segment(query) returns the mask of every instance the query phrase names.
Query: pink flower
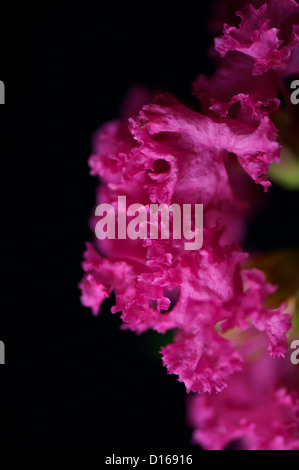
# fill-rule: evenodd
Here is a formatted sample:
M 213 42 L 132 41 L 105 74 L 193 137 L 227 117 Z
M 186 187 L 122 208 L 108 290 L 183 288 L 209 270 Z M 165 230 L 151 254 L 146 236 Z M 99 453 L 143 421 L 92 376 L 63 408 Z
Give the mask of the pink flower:
M 206 449 L 213 450 L 220 450 L 235 442 L 238 449 L 255 450 L 299 450 L 299 396 L 293 389 L 299 385 L 289 379 L 292 374 L 291 363 L 280 359 L 274 360 L 264 355 L 254 362 L 247 360 L 242 372 L 238 372 L 230 379 L 228 387 L 222 393 L 210 395 L 192 395 L 188 401 L 188 422 L 194 428 L 193 437 L 193 442 L 199 444 Z M 251 341 L 259 342 L 258 338 L 252 337 Z
M 298 17 L 299 7 L 295 0 L 284 0 L 284 2 L 277 0 L 270 0 L 258 9 L 256 9 L 250 4 L 236 13 L 242 20 L 238 28 L 224 24 L 224 35 L 215 40 L 215 48 L 223 58 L 230 51 L 238 51 L 253 59 L 254 63 L 252 71 L 253 75 L 260 75 L 266 72 L 271 68 L 279 71 L 284 70 L 288 67 L 293 49 L 299 42 L 299 26 L 294 24 L 296 14 Z
M 269 163 L 278 158 L 279 146 L 264 133 L 264 127 L 269 121 L 268 117 L 262 118 L 258 128 L 239 123 L 229 118 L 225 119 L 205 116 L 190 110 L 169 95 L 157 97 L 155 104 L 144 106 L 136 118 L 128 120 L 131 135 L 124 132 L 122 123 L 111 123 L 109 128 L 104 127 L 96 140 L 96 152 L 91 159 L 92 173 L 96 167 L 104 182 L 98 194 L 98 202 L 109 202 L 115 206 L 118 195 L 126 195 L 129 203 L 140 202 L 147 207 L 151 203 L 203 203 L 205 211 L 204 232 L 204 245 L 200 251 L 185 251 L 182 240 L 106 240 L 97 244 L 104 258 L 89 245 L 86 257 L 90 262 L 82 264 L 87 274 L 81 283 L 83 305 L 91 306 L 96 314 L 102 301 L 113 288 L 116 293 L 116 305 L 112 311 L 122 311 L 123 326 L 139 333 L 151 328 L 163 333 L 171 328 L 179 330 L 174 343 L 163 350 L 163 361 L 170 373 L 176 373 L 190 391 L 203 391 L 220 390 L 226 386 L 226 377 L 241 367 L 241 359 L 230 342 L 214 332 L 217 323 L 226 321 L 226 325 L 248 327 L 252 321 L 258 329 L 268 332 L 271 339 L 271 354 L 283 355 L 286 348 L 285 332 L 290 328 L 289 317 L 283 314 L 283 308 L 274 313 L 262 307 L 266 295 L 256 295 L 250 309 L 246 300 L 252 294 L 243 292 L 243 275 L 239 262 L 247 256 L 238 245 L 226 242 L 227 224 L 232 222 L 232 215 L 239 213 L 240 203 L 231 186 L 227 165 L 232 153 L 236 154 L 240 162 L 256 180 L 266 187 L 268 183 L 261 173 L 265 172 Z M 221 314 L 211 317 L 207 327 L 201 324 L 209 308 L 217 309 Z M 179 294 L 175 305 L 169 312 L 170 300 L 166 293 L 176 288 Z M 213 358 L 217 351 L 225 348 L 227 356 L 216 362 Z M 196 350 L 196 368 L 193 361 L 185 360 Z M 254 293 L 256 285 L 248 285 Z M 112 139 L 116 131 L 118 138 Z M 266 280 L 259 278 L 261 284 Z
M 236 13 L 241 19 L 241 24 L 237 27 L 225 24 L 223 35 L 215 39 L 215 48 L 222 58 L 213 77 L 207 79 L 204 75 L 200 75 L 193 84 L 194 93 L 200 100 L 205 114 L 226 116 L 231 115 L 243 122 L 259 125 L 261 118 L 278 109 L 280 103 L 277 97 L 283 78 L 299 73 L 298 57 L 299 51 L 299 5 L 293 0 L 289 0 L 282 2 L 278 0 L 270 0 L 264 4 L 260 1 L 255 2 L 257 6 L 248 5 Z M 275 133 L 275 128 L 270 121 L 268 133 Z

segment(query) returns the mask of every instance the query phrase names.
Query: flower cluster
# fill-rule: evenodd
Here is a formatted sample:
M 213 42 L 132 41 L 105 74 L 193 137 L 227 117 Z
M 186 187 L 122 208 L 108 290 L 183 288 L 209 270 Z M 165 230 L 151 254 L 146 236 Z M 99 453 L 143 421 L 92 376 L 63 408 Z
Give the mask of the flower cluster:
M 270 163 L 279 161 L 281 147 L 277 142 L 277 131 L 269 115 L 279 107 L 278 92 L 284 78 L 299 71 L 299 50 L 298 5 L 294 0 L 271 0 L 257 8 L 249 5 L 237 14 L 243 19 L 238 27 L 225 26 L 223 35 L 215 40 L 215 47 L 220 56 L 218 69 L 210 80 L 201 75 L 194 83 L 194 94 L 200 99 L 201 113 L 190 109 L 166 93 L 153 98 L 139 87 L 131 95 L 121 119 L 104 124 L 95 135 L 92 155 L 89 160 L 92 175 L 98 176 L 101 182 L 97 191 L 97 203 L 110 203 L 117 209 L 117 197 L 125 194 L 128 204 L 140 203 L 147 207 L 152 203 L 204 204 L 203 247 L 197 251 L 185 251 L 183 239 L 107 240 L 88 242 L 83 262 L 84 276 L 80 284 L 82 303 L 97 315 L 103 300 L 115 291 L 116 303 L 111 312 L 121 312 L 122 326 L 138 333 L 153 329 L 161 333 L 175 329 L 174 342 L 161 349 L 163 364 L 184 383 L 188 392 L 196 392 L 189 409 L 195 430 L 195 441 L 208 448 L 222 448 L 232 440 L 247 435 L 248 448 L 290 448 L 299 447 L 299 441 L 294 438 L 298 400 L 283 389 L 274 390 L 270 407 L 260 415 L 263 404 L 250 387 L 254 387 L 245 354 L 229 332 L 236 329 L 268 339 L 269 363 L 276 357 L 284 357 L 287 350 L 286 334 L 291 327 L 290 316 L 285 313 L 285 304 L 272 309 L 265 306 L 267 296 L 275 290 L 259 269 L 244 269 L 242 262 L 247 256 L 240 246 L 244 229 L 247 201 L 245 188 L 253 181 L 267 190 L 270 184 L 266 176 Z M 273 423 L 271 430 L 264 425 L 270 415 Z M 280 422 L 280 410 L 288 417 Z M 235 409 L 229 411 L 232 402 Z

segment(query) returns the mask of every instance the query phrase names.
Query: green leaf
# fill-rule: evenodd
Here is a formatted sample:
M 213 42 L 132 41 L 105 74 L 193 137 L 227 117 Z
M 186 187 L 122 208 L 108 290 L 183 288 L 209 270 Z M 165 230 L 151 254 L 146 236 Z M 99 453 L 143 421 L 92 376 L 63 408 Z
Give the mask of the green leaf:
M 286 147 L 284 147 L 282 151 L 279 164 L 273 163 L 270 166 L 268 174 L 270 180 L 289 190 L 299 190 L 299 159 L 293 154 L 291 150 Z

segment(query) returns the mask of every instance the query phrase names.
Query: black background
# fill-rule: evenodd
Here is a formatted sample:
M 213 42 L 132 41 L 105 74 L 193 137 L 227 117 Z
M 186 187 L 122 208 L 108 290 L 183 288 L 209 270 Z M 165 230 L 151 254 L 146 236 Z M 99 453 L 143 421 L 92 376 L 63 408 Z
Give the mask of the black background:
M 2 286 L 2 304 L 0 338 L 6 343 L 6 365 L 0 369 L 2 428 L 4 432 L 1 442 L 4 449 L 38 449 L 163 450 L 192 451 L 190 430 L 185 422 L 185 388 L 162 367 L 161 359 L 152 353 L 154 337 L 147 333 L 138 338 L 134 333 L 119 331 L 119 316 L 109 314 L 109 307 L 114 300 L 106 301 L 97 319 L 80 305 L 78 285 L 82 275 L 80 264 L 85 241 L 93 238 L 88 226 L 88 218 L 93 206 L 96 180 L 90 176 L 87 164 L 91 137 L 99 124 L 118 116 L 119 108 L 128 88 L 137 83 L 156 89 L 168 90 L 184 101 L 191 100 L 191 83 L 199 73 L 211 73 L 212 67 L 207 57 L 207 48 L 213 41 L 206 29 L 211 9 L 210 4 L 201 3 L 200 10 L 190 3 L 180 4 L 173 2 L 163 13 L 160 5 L 141 3 L 135 6 L 113 4 L 109 7 L 99 2 L 62 5 L 56 1 L 16 7 L 9 15 L 10 21 L 2 41 L 1 78 L 6 84 L 6 105 L 1 107 L 3 141 L 5 145 L 2 162 L 9 165 L 2 173 L 3 211 L 13 217 L 1 230 L 9 238 L 3 245 L 3 275 L 10 281 L 11 289 Z M 252 223 L 247 246 L 260 249 L 296 244 L 299 238 L 297 221 L 298 195 L 273 187 L 269 194 L 269 209 Z

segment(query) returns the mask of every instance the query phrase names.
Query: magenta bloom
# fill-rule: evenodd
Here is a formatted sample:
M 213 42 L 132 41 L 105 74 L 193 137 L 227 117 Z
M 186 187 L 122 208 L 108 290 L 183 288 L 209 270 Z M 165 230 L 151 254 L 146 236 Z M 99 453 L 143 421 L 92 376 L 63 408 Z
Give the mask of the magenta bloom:
M 195 395 L 190 398 L 188 404 L 188 417 L 190 425 L 194 427 L 193 442 L 211 450 L 220 450 L 234 442 L 238 449 L 261 450 L 299 450 L 299 399 L 298 394 L 294 392 L 294 388 L 298 388 L 298 378 L 296 385 L 294 366 L 281 359 L 276 361 L 263 354 L 258 361 L 253 362 L 248 360 L 242 372 L 233 376 L 226 390 L 216 395 Z M 260 338 L 251 338 L 255 344 L 261 343 Z
M 117 302 L 113 312 L 121 311 L 125 327 L 140 333 L 150 328 L 163 332 L 174 328 L 178 330 L 175 343 L 162 350 L 164 364 L 185 383 L 188 391 L 218 391 L 225 387 L 227 376 L 240 369 L 242 360 L 229 341 L 225 340 L 214 328 L 219 323 L 247 328 L 252 320 L 257 328 L 269 333 L 271 355 L 283 355 L 287 345 L 285 335 L 290 327 L 289 317 L 282 310 L 272 312 L 263 307 L 267 290 L 266 283 L 261 273 L 242 273 L 239 262 L 247 256 L 235 242 L 224 235 L 233 219 L 226 215 L 238 212 L 240 204 L 231 186 L 227 166 L 233 152 L 243 162 L 252 162 L 245 167 L 257 175 L 262 161 L 255 156 L 263 154 L 262 165 L 278 158 L 279 146 L 261 130 L 270 123 L 263 120 L 258 128 L 249 126 L 229 118 L 211 118 L 188 109 L 170 96 L 159 96 L 154 104 L 144 106 L 138 116 L 129 120 L 129 133 L 122 123 L 105 126 L 98 136 L 95 146 L 99 153 L 91 157 L 92 173 L 96 168 L 104 183 L 99 190 L 99 202 L 109 202 L 115 205 L 118 195 L 125 195 L 130 203 L 140 202 L 147 207 L 151 202 L 166 203 L 202 203 L 205 209 L 204 244 L 201 250 L 193 252 L 184 249 L 182 240 L 106 240 L 98 245 L 101 255 L 90 244 L 85 255 L 84 269 L 87 273 L 81 284 L 83 292 L 82 301 L 96 314 L 102 301 L 115 288 Z M 173 290 L 177 292 L 176 305 L 168 312 L 160 313 L 169 308 L 171 300 L 167 294 Z M 220 361 L 214 361 L 215 352 L 226 349 Z M 247 289 L 252 289 L 250 293 L 244 289 L 244 275 L 248 281 Z M 186 361 L 186 356 L 193 356 L 193 361 Z M 211 360 L 214 364 L 213 368 L 207 367 Z M 251 306 L 247 299 L 254 299 Z M 265 177 L 260 182 L 265 185 Z
M 194 82 L 194 91 L 202 104 L 202 113 L 189 109 L 170 95 L 160 95 L 154 99 L 143 89 L 135 90 L 124 108 L 123 118 L 101 126 L 94 139 L 92 155 L 89 160 L 92 174 L 100 178 L 96 204 L 109 203 L 117 210 L 117 196 L 126 196 L 128 205 L 138 203 L 148 208 L 150 204 L 204 204 L 203 246 L 199 251 L 185 250 L 183 239 L 107 239 L 87 244 L 83 265 L 85 273 L 80 285 L 82 291 L 81 302 L 97 315 L 103 301 L 114 290 L 117 298 L 112 313 L 121 312 L 123 327 L 141 333 L 151 328 L 161 333 L 175 329 L 174 342 L 161 349 L 163 364 L 185 384 L 187 391 L 197 392 L 191 407 L 191 422 L 196 429 L 193 439 L 207 448 L 222 448 L 233 440 L 243 438 L 245 448 L 298 448 L 297 420 L 298 400 L 283 388 L 258 391 L 255 387 L 254 365 L 249 367 L 242 351 L 226 333 L 233 329 L 252 331 L 252 327 L 268 338 L 268 365 L 276 357 L 284 357 L 288 347 L 286 334 L 291 327 L 290 316 L 285 313 L 285 304 L 274 310 L 265 307 L 266 297 L 276 289 L 267 282 L 263 273 L 256 269 L 243 269 L 242 261 L 247 257 L 240 245 L 246 223 L 247 192 L 238 190 L 238 183 L 244 189 L 253 181 L 267 190 L 270 184 L 266 176 L 270 163 L 279 161 L 281 147 L 276 141 L 277 131 L 269 115 L 279 107 L 278 93 L 283 77 L 293 74 L 297 67 L 298 47 L 298 25 L 293 24 L 298 15 L 298 4 L 292 0 L 280 3 L 272 0 L 256 9 L 250 5 L 238 13 L 242 20 L 239 27 L 224 26 L 224 35 L 216 39 L 215 46 L 221 57 L 218 70 L 211 79 L 201 76 Z M 93 217 L 90 224 L 93 230 L 97 219 Z

